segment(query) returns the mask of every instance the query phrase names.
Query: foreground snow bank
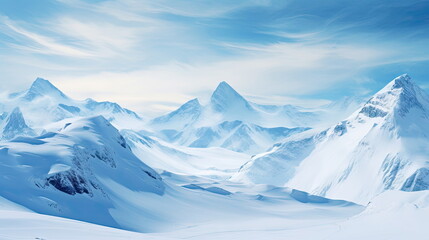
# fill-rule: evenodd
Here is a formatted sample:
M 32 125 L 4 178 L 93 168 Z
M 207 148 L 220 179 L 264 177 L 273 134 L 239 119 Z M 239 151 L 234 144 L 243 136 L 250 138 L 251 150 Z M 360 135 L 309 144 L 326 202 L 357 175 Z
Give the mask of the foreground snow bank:
M 338 240 L 343 239 L 353 240 L 368 239 L 387 239 L 391 240 L 414 239 L 426 239 L 429 235 L 429 231 L 427 227 L 427 219 L 429 215 L 429 191 L 410 192 L 396 191 L 388 191 L 379 195 L 370 202 L 365 211 L 347 221 L 343 222 L 338 225 L 339 230 L 330 239 Z

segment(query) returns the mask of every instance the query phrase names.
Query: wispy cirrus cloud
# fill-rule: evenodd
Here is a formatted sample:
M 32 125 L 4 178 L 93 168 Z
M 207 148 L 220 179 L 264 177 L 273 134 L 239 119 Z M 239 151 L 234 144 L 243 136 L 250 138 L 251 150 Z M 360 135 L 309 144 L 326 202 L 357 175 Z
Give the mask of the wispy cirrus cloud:
M 88 57 L 94 55 L 89 52 L 74 46 L 63 44 L 53 38 L 31 31 L 17 25 L 17 23 L 12 21 L 6 17 L 2 17 L 1 21 L 3 25 L 1 28 L 3 30 L 3 34 L 5 34 L 15 39 L 17 43 L 10 43 L 9 45 L 16 48 L 20 50 L 49 55 L 61 55 L 73 57 Z
M 102 1 L 62 0 L 43 2 L 46 13 L 33 16 L 12 11 L 4 12 L 9 2 L 13 9 L 14 0 L 4 0 L 0 13 L 6 17 L 1 19 L 0 47 L 4 57 L 1 61 L 0 71 L 4 77 L 17 79 L 16 87 L 38 76 L 50 78 L 73 96 L 84 98 L 89 96 L 116 101 L 140 111 L 157 113 L 178 105 L 195 96 L 207 96 L 219 81 L 227 81 L 243 93 L 256 99 L 267 101 L 263 96 L 275 96 L 275 102 L 293 103 L 306 102 L 333 100 L 345 95 L 368 94 L 380 87 L 396 75 L 408 71 L 418 82 L 425 83 L 423 77 L 429 73 L 425 64 L 429 63 L 428 1 L 413 0 L 407 1 L 366 0 L 350 2 L 332 0 L 320 2 L 305 0 L 276 1 L 264 0 L 240 1 L 106 0 Z M 11 71 L 20 67 L 26 71 Z

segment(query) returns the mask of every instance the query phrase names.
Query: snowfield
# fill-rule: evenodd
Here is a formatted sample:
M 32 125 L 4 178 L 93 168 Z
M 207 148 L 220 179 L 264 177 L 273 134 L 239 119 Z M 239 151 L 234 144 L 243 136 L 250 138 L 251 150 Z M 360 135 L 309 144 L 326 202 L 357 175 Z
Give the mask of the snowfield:
M 8 95 L 0 105 L 0 239 L 283 239 L 424 239 L 429 233 L 426 224 L 429 211 L 429 96 L 405 74 L 395 79 L 361 106 L 350 99 L 318 109 L 307 109 L 291 106 L 268 106 L 249 102 L 225 82 L 220 83 L 207 105 L 201 105 L 198 99 L 191 100 L 175 111 L 149 121 L 115 103 L 90 100 L 78 101 L 70 98 L 46 80 L 38 78 L 28 90 Z M 324 124 L 332 121 L 326 115 L 338 116 L 337 123 L 328 128 L 315 123 L 324 119 Z M 349 113 L 350 108 L 356 110 L 347 117 L 334 114 L 335 110 Z
M 428 234 L 426 226 L 426 220 L 429 213 L 429 191 L 411 192 L 388 191 L 377 197 L 366 209 L 352 204 L 328 204 L 302 203 L 292 200 L 273 198 L 260 204 L 259 213 L 251 212 L 242 213 L 239 217 L 231 218 L 227 215 L 213 217 L 210 221 L 196 222 L 172 231 L 162 231 L 154 233 L 138 233 L 67 219 L 38 214 L 22 210 L 12 209 L 4 210 L 5 206 L 4 199 L 1 203 L 2 208 L 0 212 L 0 239 L 54 239 L 58 240 L 81 239 L 153 239 L 157 240 L 172 239 L 290 239 L 390 239 L 420 239 Z

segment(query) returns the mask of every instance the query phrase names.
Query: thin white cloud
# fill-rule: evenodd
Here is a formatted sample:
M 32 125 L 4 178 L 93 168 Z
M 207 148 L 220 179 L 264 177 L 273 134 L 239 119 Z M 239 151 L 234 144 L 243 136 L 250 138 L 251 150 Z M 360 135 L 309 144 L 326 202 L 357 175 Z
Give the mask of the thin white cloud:
M 217 62 L 209 64 L 187 65 L 178 63 L 173 63 L 136 71 L 126 72 L 107 72 L 78 77 L 69 78 L 59 75 L 52 76 L 52 79 L 58 79 L 64 87 L 79 97 L 101 94 L 117 101 L 132 105 L 134 109 L 143 112 L 154 112 L 158 109 L 148 109 L 146 102 L 170 102 L 177 105 L 196 96 L 201 97 L 209 91 L 215 88 L 220 81 L 226 81 L 245 95 L 254 95 L 301 96 L 316 93 L 332 87 L 337 83 L 352 80 L 354 75 L 362 68 L 367 68 L 389 57 L 382 51 L 359 46 L 331 46 L 327 45 L 309 46 L 298 44 L 276 44 L 271 46 L 259 47 L 242 47 L 247 51 L 252 50 L 250 54 L 242 57 Z M 298 102 L 290 100 L 284 103 Z M 278 100 L 271 103 L 279 104 Z
M 30 31 L 20 27 L 12 21 L 8 19 L 4 18 L 3 24 L 7 27 L 5 34 L 8 34 L 13 37 L 19 36 L 20 38 L 25 37 L 27 41 L 23 43 L 19 44 L 12 44 L 10 45 L 21 50 L 25 50 L 34 52 L 42 54 L 53 55 L 59 55 L 75 57 L 89 57 L 94 55 L 88 51 L 60 43 L 51 38 Z
M 50 29 L 55 31 L 56 33 L 66 37 L 72 39 L 90 49 L 96 53 L 97 57 L 108 56 L 114 56 L 128 51 L 137 46 L 143 36 L 143 33 L 148 32 L 150 27 L 143 28 L 120 26 L 106 22 L 98 21 L 82 21 L 68 17 L 62 17 L 50 25 Z
M 266 6 L 272 1 L 268 0 L 234 0 L 236 1 L 222 0 L 215 1 L 207 0 L 194 1 L 182 0 L 174 0 L 176 1 L 162 0 L 155 1 L 149 0 L 114 0 L 106 1 L 96 4 L 90 4 L 77 0 L 58 0 L 61 2 L 69 4 L 71 6 L 77 6 L 85 8 L 92 7 L 98 11 L 106 13 L 124 20 L 143 21 L 149 19 L 142 17 L 141 13 L 166 13 L 183 16 L 192 17 L 218 17 L 235 10 L 251 6 Z
M 235 11 L 252 6 L 266 6 L 270 1 L 265 0 L 243 1 L 190 1 L 114 0 L 90 2 L 78 0 L 57 0 L 66 4 L 65 11 L 33 22 L 13 21 L 0 26 L 1 31 L 17 41 L 6 43 L 22 54 L 2 53 L 4 68 L 21 63 L 22 68 L 31 79 L 37 76 L 49 78 L 73 97 L 81 99 L 91 97 L 101 100 L 116 101 L 130 108 L 147 113 L 158 113 L 179 105 L 192 98 L 208 96 L 220 81 L 227 81 L 240 92 L 264 103 L 270 103 L 264 96 L 274 96 L 271 103 L 299 103 L 298 99 L 350 85 L 360 94 L 368 94 L 368 82 L 363 73 L 369 69 L 388 64 L 428 60 L 427 41 L 398 41 L 394 38 L 384 38 L 384 29 L 368 33 L 356 33 L 352 29 L 371 24 L 372 18 L 338 24 L 346 12 L 323 19 L 317 15 L 317 6 L 312 14 L 299 14 L 292 11 L 278 11 L 275 5 L 261 12 L 272 10 L 280 17 L 271 21 L 255 21 L 249 17 L 228 15 Z M 276 36 L 276 41 L 285 38 L 285 43 L 245 38 L 259 34 Z M 324 102 L 318 96 L 307 101 L 313 104 Z M 223 25 L 238 24 L 235 29 Z M 241 26 L 253 28 L 241 32 Z M 33 52 L 48 55 L 41 58 Z M 212 46 L 221 40 L 217 46 Z M 201 22 L 208 25 L 201 26 Z M 243 20 L 252 20 L 248 23 Z
M 316 99 L 298 102 L 298 98 L 307 98 L 312 95 L 347 84 L 355 86 L 356 94 L 368 94 L 368 90 L 364 85 L 371 81 L 359 75 L 364 71 L 377 66 L 403 61 L 406 62 L 418 58 L 425 59 L 424 52 L 422 56 L 409 55 L 405 56 L 401 54 L 406 48 L 397 46 L 396 51 L 391 50 L 393 46 L 370 46 L 355 44 L 327 44 L 309 45 L 298 43 L 283 43 L 266 46 L 260 45 L 240 46 L 230 45 L 243 51 L 241 56 L 208 63 L 191 64 L 171 63 L 134 71 L 122 72 L 107 72 L 69 78 L 59 75 L 52 75 L 52 79 L 59 79 L 64 89 L 71 91 L 73 95 L 81 97 L 94 95 L 103 98 L 117 101 L 149 115 L 160 112 L 159 104 L 153 103 L 167 103 L 169 110 L 173 106 L 177 106 L 194 97 L 207 97 L 220 81 L 226 81 L 244 95 L 253 96 L 259 96 L 261 103 L 271 103 L 260 96 L 277 96 L 270 102 L 277 105 L 284 100 L 284 104 L 295 103 L 302 105 L 308 103 L 328 103 L 324 99 Z

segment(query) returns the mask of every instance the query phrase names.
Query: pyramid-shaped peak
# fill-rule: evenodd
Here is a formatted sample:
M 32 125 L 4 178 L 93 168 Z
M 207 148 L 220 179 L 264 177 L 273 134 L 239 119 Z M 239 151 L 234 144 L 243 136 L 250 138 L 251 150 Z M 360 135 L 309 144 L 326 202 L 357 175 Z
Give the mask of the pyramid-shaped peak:
M 404 117 L 412 108 L 418 108 L 425 111 L 428 105 L 427 101 L 429 99 L 424 91 L 412 81 L 410 75 L 404 74 L 394 79 L 381 90 L 374 95 L 363 107 L 360 112 L 372 118 L 377 117 L 383 117 L 395 112 Z
M 15 107 L 12 111 L 8 116 L 7 121 L 8 123 L 12 122 L 13 124 L 22 125 L 20 124 L 26 125 L 25 122 L 23 115 L 19 107 Z
M 213 109 L 219 112 L 231 111 L 237 114 L 242 111 L 252 110 L 252 108 L 245 98 L 244 98 L 227 83 L 223 81 L 218 86 L 211 96 L 211 104 Z
M 233 92 L 237 93 L 227 82 L 223 81 L 221 82 L 220 82 L 215 91 L 216 92 Z
M 50 84 L 50 81 L 40 77 L 38 77 L 33 83 L 33 85 L 49 85 L 53 86 L 51 82 Z
M 235 90 L 227 83 L 225 81 L 221 81 L 213 93 L 211 97 L 212 102 L 217 102 L 218 100 L 225 101 L 232 101 L 236 100 L 241 101 L 245 101 L 245 99 Z
M 20 135 L 30 135 L 28 136 L 34 135 L 34 133 L 32 129 L 28 127 L 28 126 L 25 121 L 24 117 L 19 107 L 15 107 L 12 111 L 8 116 L 6 120 L 6 124 L 3 129 L 3 133 L 1 137 L 1 138 L 5 139 L 9 139 L 8 140 Z
M 12 111 L 8 116 L 7 121 L 6 119 L 7 124 L 5 128 L 6 129 L 12 125 L 20 126 L 18 127 L 20 128 L 27 127 L 22 113 L 19 107 L 15 107 Z
M 225 81 L 221 81 L 218 85 L 217 89 L 218 88 L 228 88 L 232 89 L 232 87 Z
M 7 120 L 8 124 L 13 123 L 13 124 L 22 125 L 20 124 L 26 125 L 24 120 L 23 115 L 19 107 L 15 107 L 12 111 L 8 116 Z
M 37 97 L 47 95 L 55 97 L 67 98 L 65 94 L 63 93 L 49 81 L 45 79 L 41 78 L 37 78 L 32 84 L 31 86 L 24 97 L 24 98 L 28 100 L 32 100 Z
M 54 86 L 50 81 L 42 78 L 37 78 L 32 84 L 30 88 L 30 91 L 43 91 L 54 90 L 59 91 L 59 89 Z

